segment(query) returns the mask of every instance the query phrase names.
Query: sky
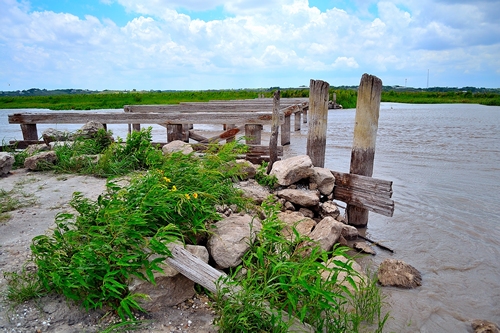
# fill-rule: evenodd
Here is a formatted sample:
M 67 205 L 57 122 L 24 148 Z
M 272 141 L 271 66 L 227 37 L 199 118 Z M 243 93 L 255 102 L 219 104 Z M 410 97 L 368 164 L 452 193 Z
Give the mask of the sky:
M 500 0 L 407 0 L 403 1 L 337 0 L 91 0 L 0 0 L 0 91 L 11 91 L 35 88 L 43 89 L 138 90 L 187 90 L 230 89 L 309 86 L 310 80 L 324 80 L 332 86 L 358 85 L 364 72 L 379 77 L 384 85 L 416 87 L 472 87 L 500 88 Z

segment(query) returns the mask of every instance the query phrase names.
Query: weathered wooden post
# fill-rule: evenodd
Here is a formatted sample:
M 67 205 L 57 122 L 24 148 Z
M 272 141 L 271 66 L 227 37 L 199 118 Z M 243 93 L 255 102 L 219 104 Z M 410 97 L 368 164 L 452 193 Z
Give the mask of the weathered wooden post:
M 278 136 L 279 132 L 280 118 L 280 92 L 278 89 L 273 96 L 273 111 L 272 120 L 271 133 L 269 145 L 270 153 L 270 160 L 267 169 L 267 173 L 270 172 L 274 163 L 277 159 L 278 154 L 277 149 Z
M 183 141 L 184 137 L 183 132 L 183 125 L 181 124 L 170 124 L 168 125 L 167 126 L 167 142 L 171 142 L 174 141 L 179 140 Z
M 329 83 L 319 80 L 312 80 L 311 78 L 310 85 L 309 108 L 309 129 L 307 143 L 307 154 L 311 159 L 314 166 L 319 167 L 324 167 L 326 144 L 327 121 L 328 113 L 329 87 Z
M 246 124 L 245 127 L 245 132 L 246 144 L 260 145 L 261 143 L 261 138 L 262 134 L 261 134 L 263 127 L 261 124 Z
M 291 127 L 291 118 L 289 113 L 288 115 L 284 115 L 284 122 L 281 126 L 281 144 L 282 146 L 289 145 L 291 141 L 291 135 L 290 131 Z
M 299 112 L 295 112 L 294 115 L 294 130 L 296 131 L 300 131 L 301 129 L 301 122 L 302 108 Z
M 22 124 L 20 125 L 23 136 L 23 140 L 28 141 L 37 141 L 38 139 L 37 127 L 36 124 Z
M 376 138 L 378 126 L 382 86 L 382 81 L 374 75 L 363 74 L 358 91 L 354 131 L 354 138 L 351 156 L 350 173 L 371 177 L 373 172 Z M 346 210 L 349 224 L 358 227 L 366 227 L 368 220 L 368 210 L 357 207 L 348 204 Z

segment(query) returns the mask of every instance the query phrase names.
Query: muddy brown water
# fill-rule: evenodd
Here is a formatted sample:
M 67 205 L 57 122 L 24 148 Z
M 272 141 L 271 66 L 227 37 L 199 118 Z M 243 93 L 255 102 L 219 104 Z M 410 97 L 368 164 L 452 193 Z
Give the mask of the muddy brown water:
M 383 289 L 391 316 L 384 332 L 469 332 L 472 319 L 485 319 L 500 324 L 500 107 L 462 104 L 422 105 L 382 103 L 379 122 L 373 177 L 394 181 L 395 212 L 393 218 L 371 213 L 365 235 L 393 249 L 394 255 L 379 249 L 375 257 L 365 259 L 363 263 L 376 267 L 385 258 L 401 259 L 417 268 L 423 274 L 423 285 L 415 290 Z M 355 109 L 329 111 L 325 168 L 348 173 L 349 167 Z M 0 110 L 0 140 L 22 139 L 19 125 L 7 125 L 7 114 L 28 110 Z M 303 125 L 302 130 L 292 134 L 291 145 L 285 147 L 285 156 L 305 154 L 307 135 L 307 125 Z M 154 141 L 165 141 L 165 128 L 153 126 Z M 110 129 L 118 136 L 126 137 L 126 125 L 111 125 Z M 80 126 L 58 125 L 59 129 L 77 130 Z M 213 130 L 210 126 L 195 126 L 195 129 Z M 39 125 L 39 133 L 45 128 L 55 126 Z

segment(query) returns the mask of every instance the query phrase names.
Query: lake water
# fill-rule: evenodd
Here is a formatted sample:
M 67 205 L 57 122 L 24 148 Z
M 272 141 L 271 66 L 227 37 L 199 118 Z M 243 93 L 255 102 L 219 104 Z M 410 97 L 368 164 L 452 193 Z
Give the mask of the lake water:
M 377 256 L 363 260 L 375 268 L 383 259 L 390 258 L 403 260 L 417 268 L 423 275 L 423 286 L 412 290 L 402 290 L 394 288 L 382 288 L 392 316 L 386 327 L 386 332 L 470 332 L 470 320 L 483 319 L 500 323 L 500 108 L 476 105 L 417 105 L 390 103 L 382 103 L 381 107 L 373 177 L 393 181 L 395 212 L 393 217 L 385 217 L 371 212 L 365 235 L 395 250 L 394 255 L 376 248 Z M 329 111 L 325 168 L 348 173 L 349 167 L 355 109 Z M 23 110 L 0 110 L 0 140 L 22 139 L 19 125 L 7 125 L 7 114 Z M 292 134 L 291 145 L 285 147 L 285 156 L 305 154 L 307 125 L 301 131 Z M 165 129 L 155 125 L 153 132 L 154 141 L 165 141 Z M 115 125 L 108 127 L 118 136 L 126 137 L 126 125 Z M 60 124 L 59 129 L 76 130 L 80 125 L 71 128 Z M 47 127 L 55 127 L 39 125 L 39 132 Z

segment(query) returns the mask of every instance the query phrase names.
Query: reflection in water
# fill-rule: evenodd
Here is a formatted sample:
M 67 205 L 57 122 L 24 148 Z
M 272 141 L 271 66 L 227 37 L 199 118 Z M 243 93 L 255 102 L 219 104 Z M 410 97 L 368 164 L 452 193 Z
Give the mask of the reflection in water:
M 419 269 L 423 275 L 423 286 L 413 290 L 402 290 L 384 287 L 392 318 L 387 327 L 387 332 L 466 332 L 470 320 L 480 318 L 500 323 L 500 266 L 498 262 L 500 255 L 500 108 L 475 105 L 414 105 L 383 103 L 381 108 L 373 177 L 393 181 L 394 199 L 396 203 L 394 216 L 390 218 L 371 213 L 366 236 L 383 243 L 396 251 L 391 255 L 380 250 L 375 258 L 364 258 L 364 264 L 374 267 L 384 259 L 390 257 L 403 260 Z M 348 172 L 355 110 L 330 110 L 328 122 L 328 137 L 325 166 L 333 170 Z M 300 132 L 292 134 L 292 144 L 284 148 L 286 157 L 305 153 L 307 130 L 306 124 Z M 0 139 L 22 138 L 18 125 L 6 125 L 6 117 L 13 110 L 0 110 Z M 165 128 L 156 125 L 153 130 L 154 141 L 165 141 Z M 118 136 L 125 137 L 127 129 L 124 125 L 111 125 L 110 129 Z M 218 129 L 210 126 L 195 126 L 204 129 Z M 59 129 L 69 129 L 64 124 Z M 79 129 L 78 125 L 69 130 Z M 45 127 L 39 126 L 40 133 Z

